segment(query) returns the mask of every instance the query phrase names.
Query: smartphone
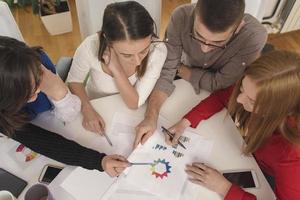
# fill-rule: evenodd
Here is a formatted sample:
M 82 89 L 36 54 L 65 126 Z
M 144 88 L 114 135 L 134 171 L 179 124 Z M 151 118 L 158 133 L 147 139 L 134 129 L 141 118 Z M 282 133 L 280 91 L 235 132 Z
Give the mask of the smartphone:
M 237 171 L 223 171 L 223 176 L 231 182 L 243 188 L 258 188 L 259 186 L 257 176 L 254 170 L 239 170 Z
M 43 168 L 38 180 L 40 183 L 49 184 L 51 183 L 54 178 L 58 175 L 63 168 L 61 167 L 56 166 L 52 165 L 45 165 Z
M 27 182 L 24 180 L 16 176 L 5 170 L 1 168 L 0 169 L 0 191 L 2 190 L 6 190 L 10 192 L 14 195 L 14 197 L 18 198 L 21 193 L 27 185 Z

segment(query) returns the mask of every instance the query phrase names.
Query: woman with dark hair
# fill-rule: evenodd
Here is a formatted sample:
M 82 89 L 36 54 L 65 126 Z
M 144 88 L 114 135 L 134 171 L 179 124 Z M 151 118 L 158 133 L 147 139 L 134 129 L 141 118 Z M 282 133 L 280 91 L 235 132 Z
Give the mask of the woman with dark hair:
M 236 85 L 213 93 L 207 98 L 202 101 L 187 114 L 177 123 L 169 129 L 175 136 L 172 142 L 168 136 L 166 142 L 175 144 L 186 127 L 190 126 L 194 128 L 203 120 L 207 119 L 224 108 L 228 103 L 228 111 L 234 118 L 242 134 L 245 139 L 244 154 L 249 155 L 253 153 L 260 167 L 267 177 L 272 186 L 274 186 L 277 199 L 284 200 L 296 200 L 300 199 L 300 54 L 283 51 L 272 51 L 259 58 L 247 68 L 244 76 L 238 81 Z M 245 191 L 230 182 L 220 173 L 216 170 L 202 163 L 195 163 L 187 166 L 186 171 L 192 182 L 206 187 L 218 193 L 227 199 L 253 200 L 257 198 L 252 194 Z
M 104 12 L 102 29 L 96 34 L 87 37 L 79 47 L 75 53 L 74 58 L 67 80 L 71 91 L 81 99 L 82 105 L 81 109 L 83 116 L 83 126 L 88 130 L 101 134 L 104 130 L 104 122 L 100 115 L 94 110 L 89 101 L 91 99 L 119 93 L 127 106 L 133 110 L 144 104 L 152 90 L 159 76 L 167 54 L 167 50 L 165 44 L 158 41 L 155 32 L 155 24 L 151 16 L 143 6 L 134 1 L 121 2 L 109 4 L 106 8 Z M 83 85 L 88 75 L 86 87 Z
M 24 43 L 12 38 L 0 36 L 0 53 L 1 87 L 0 91 L 1 101 L 0 100 L 1 113 L 0 111 L 1 119 L 0 123 L 3 130 L 6 134 L 10 134 L 16 129 L 22 126 L 26 121 L 31 120 L 44 111 L 51 110 L 55 115 L 58 118 L 65 122 L 71 121 L 80 113 L 80 101 L 78 97 L 70 93 L 67 87 L 63 82 L 56 74 L 55 67 L 45 52 L 40 48 L 30 48 Z
M 18 141 L 34 151 L 66 164 L 73 165 L 78 165 L 90 169 L 105 170 L 109 175 L 114 176 L 118 175 L 128 164 L 125 158 L 117 155 L 109 156 L 83 147 L 56 134 L 40 128 L 29 123 L 28 122 L 34 118 L 40 113 L 48 110 L 52 110 L 56 117 L 64 121 L 72 121 L 80 111 L 80 101 L 77 96 L 71 94 L 64 83 L 55 73 L 55 68 L 46 54 L 39 48 L 30 48 L 24 43 L 12 38 L 0 36 L 0 132 Z

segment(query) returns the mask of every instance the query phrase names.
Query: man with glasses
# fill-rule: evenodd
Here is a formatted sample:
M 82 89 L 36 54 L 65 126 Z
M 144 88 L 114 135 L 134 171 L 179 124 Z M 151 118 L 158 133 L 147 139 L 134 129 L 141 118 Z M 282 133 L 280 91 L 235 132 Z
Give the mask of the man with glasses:
M 255 18 L 248 14 L 244 14 L 245 4 L 244 0 L 198 0 L 197 4 L 188 4 L 178 7 L 172 14 L 166 32 L 166 37 L 168 54 L 159 79 L 149 99 L 148 106 L 145 115 L 145 119 L 137 126 L 137 133 L 134 145 L 143 144 L 153 133 L 155 129 L 160 108 L 167 97 L 171 95 L 175 87 L 172 81 L 176 75 L 191 83 L 197 95 L 201 89 L 212 91 L 228 87 L 241 77 L 246 67 L 258 57 L 267 40 L 267 33 L 265 29 Z

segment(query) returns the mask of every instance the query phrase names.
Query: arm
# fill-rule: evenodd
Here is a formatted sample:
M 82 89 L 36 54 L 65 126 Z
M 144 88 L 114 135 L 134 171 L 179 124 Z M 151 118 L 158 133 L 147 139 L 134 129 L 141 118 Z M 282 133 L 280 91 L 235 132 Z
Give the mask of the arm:
M 81 166 L 87 169 L 96 169 L 102 171 L 101 161 L 105 155 L 105 154 L 86 148 L 72 141 L 68 140 L 57 134 L 46 130 L 39 127 L 31 124 L 26 124 L 22 130 L 16 130 L 12 137 L 15 140 L 23 144 L 34 151 L 50 158 L 69 165 Z
M 136 135 L 134 143 L 134 148 L 138 146 L 139 143 L 144 144 L 150 136 L 152 136 L 157 126 L 157 121 L 160 109 L 162 105 L 167 98 L 169 96 L 163 92 L 159 90 L 153 90 L 149 98 L 148 105 L 145 113 L 145 117 L 143 121 L 136 127 Z
M 224 199 L 225 200 L 255 200 L 257 199 L 256 196 L 243 190 L 243 189 L 233 184 L 232 184 Z
M 300 167 L 299 152 L 299 148 L 298 146 L 294 146 L 295 150 L 293 152 L 287 153 L 285 157 L 286 161 L 282 161 L 277 165 L 275 178 L 275 186 L 276 190 L 275 191 L 277 199 L 284 200 L 295 200 L 300 199 Z M 291 156 L 292 158 L 289 157 Z
M 140 106 L 144 104 L 149 96 L 155 85 L 155 84 L 160 76 L 161 71 L 165 61 L 167 54 L 167 49 L 165 44 L 163 43 L 153 44 L 154 49 L 150 51 L 148 61 L 147 68 L 145 73 L 144 76 L 139 79 L 136 84 L 135 87 L 139 97 L 138 106 Z
M 15 140 L 23 144 L 34 151 L 50 158 L 68 165 L 80 166 L 91 170 L 95 169 L 100 171 L 104 171 L 112 177 L 118 176 L 125 168 L 129 166 L 127 159 L 122 156 L 118 155 L 111 155 L 107 156 L 106 154 L 98 152 L 82 146 L 78 144 L 73 141 L 68 140 L 57 134 L 46 130 L 32 124 L 27 124 L 20 130 L 16 130 L 12 137 Z
M 190 81 L 196 91 L 200 91 L 200 88 L 210 91 L 214 91 L 216 90 L 225 88 L 233 84 L 240 78 L 241 78 L 247 66 L 251 64 L 259 55 L 266 41 L 267 34 L 261 33 L 248 38 L 246 43 L 241 45 L 247 45 L 240 49 L 237 54 L 232 56 L 229 61 L 222 66 L 216 71 L 207 70 L 195 67 L 190 69 L 191 73 Z
M 125 103 L 130 109 L 134 109 L 138 108 L 138 103 L 139 97 L 137 92 L 133 85 L 132 86 L 122 66 L 121 65 L 119 60 L 114 49 L 110 47 L 109 52 L 110 53 L 104 53 L 103 58 L 107 64 L 108 68 L 112 74 L 113 77 L 121 96 L 121 97 Z
M 216 113 L 220 111 L 225 107 L 227 106 L 229 99 L 234 88 L 234 86 L 232 86 L 225 89 L 216 91 L 202 101 L 183 117 L 186 119 L 191 123 L 191 127 L 196 128 L 197 126 L 201 121 L 209 118 Z
M 87 38 L 78 48 L 75 53 L 72 64 L 67 79 L 68 84 L 71 92 L 80 98 L 81 104 L 81 111 L 83 115 L 83 120 L 82 124 L 84 128 L 90 131 L 97 133 L 102 133 L 104 130 L 105 124 L 103 120 L 100 115 L 96 112 L 90 103 L 89 98 L 85 90 L 83 83 L 87 76 L 90 70 L 92 64 L 90 60 L 95 59 L 91 54 L 92 49 L 91 44 L 88 43 L 90 42 Z
M 129 81 L 127 76 L 124 70 L 121 66 L 119 61 L 116 55 L 114 50 L 112 48 L 110 49 L 111 55 L 110 60 L 108 66 L 112 73 L 117 86 L 120 92 L 120 94 L 122 98 L 125 103 L 130 109 L 134 109 L 138 108 L 138 104 L 139 98 L 138 94 L 134 87 Z
M 207 119 L 227 106 L 230 97 L 233 90 L 234 86 L 231 86 L 231 87 L 221 90 L 215 92 L 203 100 L 188 113 L 179 121 L 175 124 L 169 128 L 169 131 L 174 134 L 174 136 L 172 140 L 171 139 L 168 135 L 165 135 L 165 139 L 166 143 L 170 145 L 174 145 L 178 143 L 178 140 L 183 133 L 186 128 L 190 126 L 195 129 L 201 121 Z
M 172 92 L 173 92 L 175 87 L 173 83 L 174 78 L 177 70 L 181 64 L 181 59 L 183 48 L 183 46 L 181 38 L 181 32 L 183 25 L 184 27 L 185 20 L 184 22 L 185 17 L 181 9 L 182 8 L 177 8 L 172 14 L 171 18 L 166 31 L 165 40 L 167 41 L 166 45 L 167 49 L 167 56 L 164 64 L 159 78 L 155 86 L 155 89 L 163 92 L 169 96 L 170 96 Z
M 42 78 L 42 83 L 41 81 L 40 87 L 41 91 L 45 93 L 50 101 L 52 102 L 54 106 L 54 110 L 53 111 L 56 117 L 61 120 L 65 122 L 69 122 L 75 119 L 79 113 L 80 111 L 80 105 L 81 103 L 77 96 L 73 95 L 68 91 L 67 87 L 64 83 L 60 78 L 60 77 L 55 74 L 51 71 L 42 66 L 43 75 Z
M 233 184 L 224 177 L 219 171 L 204 164 L 195 162 L 191 165 L 187 165 L 185 170 L 186 172 L 189 176 L 188 180 L 195 184 L 197 184 L 205 187 L 219 194 L 223 197 L 224 197 L 224 200 L 256 200 L 256 198 L 253 194 L 246 192 L 239 187 Z

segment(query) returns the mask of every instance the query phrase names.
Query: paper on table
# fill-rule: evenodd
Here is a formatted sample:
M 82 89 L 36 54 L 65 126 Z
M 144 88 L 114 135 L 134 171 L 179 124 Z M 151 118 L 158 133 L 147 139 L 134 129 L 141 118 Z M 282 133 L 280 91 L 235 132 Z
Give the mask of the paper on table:
M 87 170 L 80 167 L 77 167 L 61 184 L 60 186 L 70 194 L 77 200 L 100 200 L 103 195 L 109 188 L 114 182 L 117 179 L 109 177 L 105 172 L 100 172 L 96 170 Z
M 184 186 L 187 176 L 184 170 L 186 164 L 195 161 L 205 161 L 209 157 L 213 142 L 186 130 L 185 135 L 187 139 L 183 144 L 186 146 L 186 150 L 179 146 L 175 148 L 168 146 L 164 141 L 164 136 L 160 131 L 156 131 L 152 137 L 147 141 L 145 145 L 139 147 L 132 153 L 128 159 L 132 162 L 152 162 L 157 163 L 153 166 L 132 166 L 127 175 L 126 180 L 142 190 L 145 190 L 160 197 L 162 199 L 178 200 L 183 192 Z M 173 151 L 177 152 L 175 155 Z

